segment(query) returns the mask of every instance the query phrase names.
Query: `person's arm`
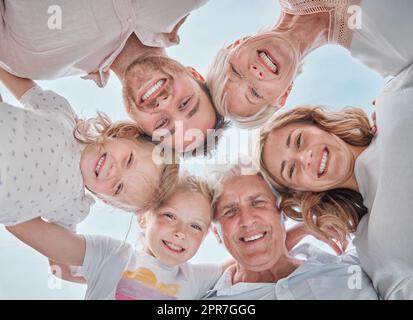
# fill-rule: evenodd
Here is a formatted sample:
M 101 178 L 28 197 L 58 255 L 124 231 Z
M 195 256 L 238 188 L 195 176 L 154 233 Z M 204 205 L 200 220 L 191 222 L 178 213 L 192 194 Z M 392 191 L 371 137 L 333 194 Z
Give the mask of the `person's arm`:
M 347 245 L 347 241 L 344 241 L 342 244 L 338 245 L 335 241 L 328 239 L 323 238 L 317 234 L 312 233 L 306 226 L 304 223 L 300 223 L 295 226 L 287 230 L 286 243 L 287 250 L 290 251 L 304 238 L 307 236 L 312 236 L 321 241 L 325 243 L 331 247 L 338 256 L 345 252 Z
M 81 266 L 84 260 L 86 248 L 86 242 L 83 236 L 74 233 L 62 227 L 55 224 L 46 222 L 40 218 L 36 218 L 26 222 L 11 226 L 6 227 L 6 229 L 18 238 L 51 260 L 58 262 L 58 263 L 70 266 Z
M 58 278 L 62 279 L 63 280 L 73 282 L 75 283 L 86 284 L 87 282 L 85 278 L 80 276 L 74 276 L 71 271 L 70 266 L 63 264 L 57 262 L 50 259 L 49 258 L 49 263 L 51 270 L 52 274 Z
M 18 76 L 13 75 L 1 68 L 0 69 L 0 80 L 14 96 L 16 99 L 20 100 L 21 96 L 27 91 L 36 85 L 36 83 L 32 80 L 24 78 L 16 77 Z

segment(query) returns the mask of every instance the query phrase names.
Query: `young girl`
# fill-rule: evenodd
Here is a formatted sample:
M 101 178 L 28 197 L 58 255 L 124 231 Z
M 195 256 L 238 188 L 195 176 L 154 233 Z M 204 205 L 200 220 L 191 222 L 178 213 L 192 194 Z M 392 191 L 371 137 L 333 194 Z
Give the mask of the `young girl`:
M 103 114 L 88 120 L 79 120 L 67 100 L 51 91 L 44 91 L 31 80 L 19 78 L 0 69 L 0 78 L 25 108 L 15 107 L 5 103 L 0 103 L 0 222 L 7 226 L 12 226 L 39 216 L 74 231 L 77 224 L 86 217 L 94 201 L 92 197 L 85 193 L 85 188 L 111 204 L 129 211 L 143 211 L 167 192 L 159 190 L 160 182 L 167 178 L 172 179 L 177 177 L 177 170 L 172 166 L 159 166 L 152 161 L 153 144 L 140 138 L 138 128 L 134 123 L 126 122 L 113 123 Z
M 174 194 L 146 213 L 138 216 L 138 222 L 143 232 L 143 249 L 137 250 L 130 244 L 105 236 L 91 235 L 76 235 L 54 224 L 48 223 L 38 218 L 13 227 L 7 228 L 20 239 L 27 243 L 31 243 L 33 248 L 52 259 L 66 265 L 81 266 L 78 273 L 87 279 L 88 288 L 86 294 L 86 299 L 198 299 L 213 286 L 224 270 L 231 262 L 224 265 L 194 264 L 188 262 L 195 254 L 208 231 L 211 220 L 211 210 L 212 192 L 206 182 L 191 176 L 182 176 L 176 186 L 171 185 Z

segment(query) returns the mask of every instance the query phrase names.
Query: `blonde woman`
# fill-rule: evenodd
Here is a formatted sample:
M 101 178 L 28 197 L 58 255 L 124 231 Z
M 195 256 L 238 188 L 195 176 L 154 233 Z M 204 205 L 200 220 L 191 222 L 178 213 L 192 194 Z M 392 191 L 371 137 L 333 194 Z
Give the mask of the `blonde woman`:
M 355 232 L 355 244 L 359 254 L 362 266 L 372 279 L 375 286 L 383 298 L 392 299 L 413 298 L 413 255 L 410 249 L 413 242 L 413 221 L 411 213 L 413 202 L 410 191 L 413 183 L 413 169 L 410 162 L 413 158 L 412 136 L 413 115 L 411 104 L 413 100 L 413 66 L 410 66 L 388 84 L 376 101 L 377 134 L 373 137 L 368 118 L 362 110 L 353 108 L 337 112 L 329 112 L 319 108 L 306 106 L 293 109 L 271 119 L 262 132 L 258 157 L 262 170 L 271 183 L 283 196 L 281 206 L 288 216 L 305 222 L 310 229 L 327 237 L 341 240 Z
M 241 128 L 259 127 L 277 110 L 283 106 L 292 88 L 294 79 L 299 72 L 301 63 L 311 51 L 328 44 L 337 44 L 349 50 L 354 57 L 384 77 L 396 75 L 413 61 L 413 42 L 406 40 L 411 38 L 412 23 L 409 15 L 413 10 L 413 2 L 402 0 L 391 1 L 383 0 L 317 0 L 313 1 L 291 0 L 280 0 L 281 15 L 276 26 L 268 31 L 238 40 L 218 52 L 207 75 L 207 81 L 217 110 L 223 115 L 229 117 Z

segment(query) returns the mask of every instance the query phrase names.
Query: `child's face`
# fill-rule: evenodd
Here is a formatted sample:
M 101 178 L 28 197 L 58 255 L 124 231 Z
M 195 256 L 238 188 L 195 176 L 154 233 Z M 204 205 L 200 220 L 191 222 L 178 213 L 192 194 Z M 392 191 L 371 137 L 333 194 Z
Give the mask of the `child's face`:
M 207 233 L 211 222 L 210 209 L 210 203 L 202 194 L 186 191 L 178 191 L 156 212 L 149 212 L 145 214 L 145 221 L 141 222 L 141 227 L 145 229 L 145 252 L 153 256 L 166 265 L 173 266 L 181 264 L 187 261 L 195 255 L 203 239 Z
M 156 186 L 159 180 L 160 168 L 152 161 L 152 155 L 153 145 L 146 143 L 124 138 L 110 138 L 103 144 L 91 144 L 86 147 L 82 153 L 80 163 L 80 167 L 83 177 L 85 186 L 94 193 L 112 198 L 118 202 L 129 204 L 136 204 L 137 194 L 143 202 L 149 196 L 148 185 L 151 184 Z

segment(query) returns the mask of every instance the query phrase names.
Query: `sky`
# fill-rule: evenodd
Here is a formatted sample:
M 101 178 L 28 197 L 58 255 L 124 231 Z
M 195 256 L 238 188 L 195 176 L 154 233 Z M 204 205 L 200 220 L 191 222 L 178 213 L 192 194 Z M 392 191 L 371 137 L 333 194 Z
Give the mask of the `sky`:
M 204 75 L 207 70 L 210 62 L 219 48 L 247 35 L 252 35 L 261 29 L 275 24 L 280 12 L 277 0 L 210 0 L 207 4 L 191 14 L 180 30 L 181 43 L 177 46 L 167 49 L 169 56 L 178 60 L 185 65 L 193 66 Z M 373 109 L 371 103 L 377 95 L 384 82 L 378 74 L 370 70 L 354 59 L 345 49 L 335 46 L 327 46 L 313 52 L 306 58 L 302 74 L 296 79 L 293 90 L 287 102 L 288 108 L 301 104 L 327 105 L 338 109 L 348 106 L 358 106 L 371 113 Z M 58 280 L 50 275 L 47 259 L 9 234 L 4 228 L 0 227 L 0 299 L 83 299 L 86 290 L 86 286 Z M 95 115 L 96 110 L 105 111 L 114 121 L 127 118 L 122 103 L 120 82 L 113 74 L 104 90 L 96 87 L 94 83 L 76 77 L 38 82 L 43 88 L 53 90 L 67 98 L 80 117 L 90 117 Z M 87 219 L 78 227 L 78 233 L 102 234 L 136 243 L 139 235 L 137 225 L 132 215 L 97 202 Z M 212 235 L 208 235 L 199 251 L 192 261 L 220 263 L 229 257 L 225 250 Z M 231 159 L 246 153 L 249 142 L 239 138 L 240 130 L 232 127 L 225 134 L 228 139 L 240 139 L 239 148 L 230 151 Z M 183 166 L 195 174 L 205 175 L 203 166 L 198 163 L 188 163 Z M 0 92 L 6 102 L 17 105 L 19 104 L 0 83 Z M 218 147 L 217 157 L 224 155 L 228 152 L 223 145 Z M 326 246 L 311 239 L 305 239 L 327 249 Z

